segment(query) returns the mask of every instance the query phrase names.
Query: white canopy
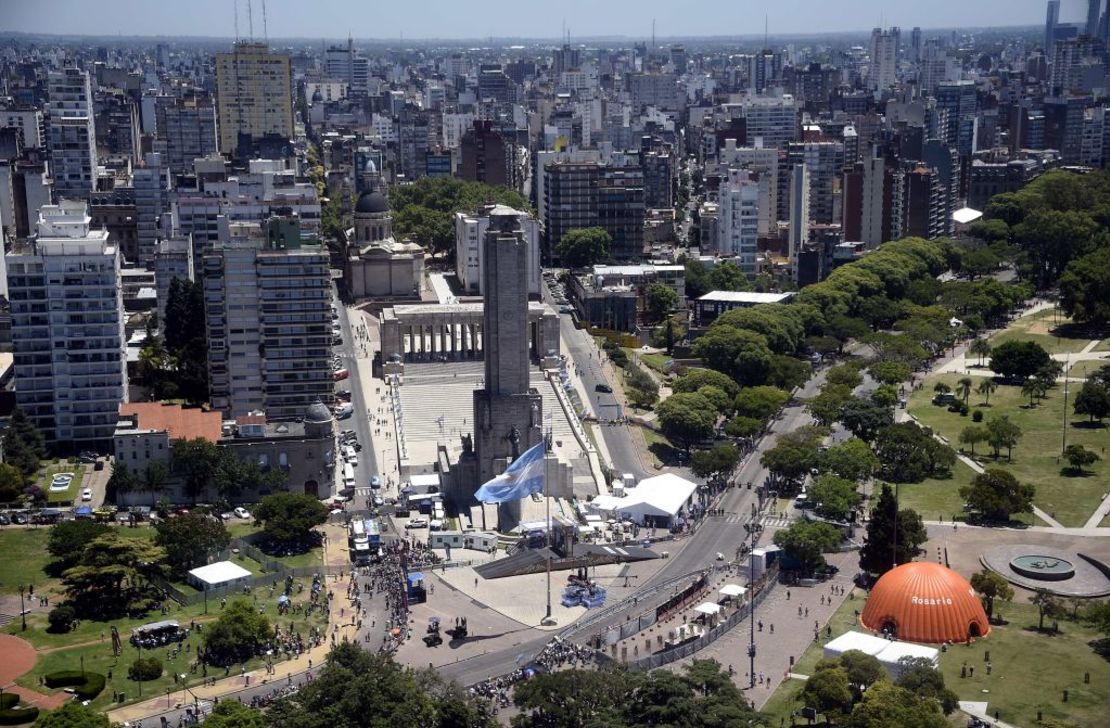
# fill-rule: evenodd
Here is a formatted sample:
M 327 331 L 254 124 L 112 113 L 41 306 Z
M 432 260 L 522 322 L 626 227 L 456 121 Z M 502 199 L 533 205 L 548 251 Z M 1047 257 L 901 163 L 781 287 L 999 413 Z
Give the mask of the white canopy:
M 188 572 L 192 581 L 202 588 L 207 588 L 229 583 L 233 583 L 248 579 L 252 576 L 251 572 L 244 568 L 229 561 L 223 561 L 196 568 Z
M 939 650 L 928 646 L 882 638 L 855 631 L 849 631 L 824 645 L 824 657 L 837 657 L 850 650 L 860 651 L 877 658 L 891 676 L 897 678 L 900 672 L 899 660 L 906 657 L 929 659 L 935 665 L 939 665 Z
M 860 651 L 873 656 L 885 649 L 890 644 L 889 640 L 877 637 L 856 631 L 851 630 L 827 643 L 823 649 L 825 657 L 837 657 L 845 652 L 852 650 Z
M 725 584 L 719 591 L 720 594 L 727 597 L 736 597 L 741 596 L 746 593 L 747 589 L 744 587 L 734 584 Z
M 695 611 L 710 616 L 718 614 L 723 609 L 720 605 L 710 602 L 706 602 L 695 607 Z

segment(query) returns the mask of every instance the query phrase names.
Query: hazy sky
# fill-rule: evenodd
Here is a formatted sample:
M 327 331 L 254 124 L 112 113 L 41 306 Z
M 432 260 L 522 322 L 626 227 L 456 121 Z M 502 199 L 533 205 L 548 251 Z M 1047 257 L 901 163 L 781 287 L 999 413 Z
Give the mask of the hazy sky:
M 1046 0 L 559 0 L 269 0 L 266 4 L 267 25 L 270 37 L 346 37 L 349 32 L 357 38 L 476 38 L 491 36 L 559 37 L 564 20 L 573 36 L 603 35 L 650 36 L 653 16 L 658 37 L 762 33 L 765 13 L 772 33 L 864 31 L 881 23 L 906 28 L 1012 26 L 1044 23 Z M 234 0 L 0 0 L 0 30 L 106 35 L 232 36 L 234 32 Z M 1062 0 L 1061 20 L 1072 21 L 1085 17 L 1086 0 Z M 253 0 L 254 35 L 262 37 L 262 1 Z M 240 34 L 248 34 L 247 0 L 238 0 Z

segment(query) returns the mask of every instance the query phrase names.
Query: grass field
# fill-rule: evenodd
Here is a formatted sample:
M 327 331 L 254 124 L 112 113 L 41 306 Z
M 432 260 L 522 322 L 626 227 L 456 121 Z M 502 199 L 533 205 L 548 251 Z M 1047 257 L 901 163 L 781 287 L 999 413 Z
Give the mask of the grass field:
M 987 420 L 993 415 L 1004 414 L 1020 427 L 1023 434 L 1013 453 L 1013 462 L 1008 462 L 1004 450 L 997 462 L 991 457 L 989 448 L 984 442 L 977 447 L 977 457 L 984 467 L 1007 469 L 1021 480 L 1036 485 L 1035 504 L 1066 526 L 1082 526 L 1100 502 L 1102 495 L 1109 489 L 1110 464 L 1103 462 L 1096 463 L 1091 474 L 1081 477 L 1062 475 L 1063 463 L 1057 459 L 1060 454 L 1064 411 L 1062 386 L 1053 388 L 1047 397 L 1032 408 L 1017 386 L 1001 385 L 990 397 L 989 406 L 982 406 Z M 921 422 L 947 438 L 954 447 L 958 447 L 958 435 L 963 428 L 973 424 L 971 416 L 963 417 L 931 403 L 934 382 L 943 381 L 953 387 L 961 376 L 952 374 L 928 378 L 923 389 L 910 395 L 909 411 Z M 1110 428 L 1087 428 L 1085 420 L 1075 421 L 1068 404 L 1070 423 L 1067 434 L 1068 444 L 1079 444 L 1100 454 L 1110 442 Z M 973 393 L 969 401 L 973 410 L 982 405 L 982 396 Z
M 966 516 L 962 509 L 964 501 L 959 494 L 959 490 L 962 486 L 969 485 L 976 473 L 962 461 L 958 460 L 952 470 L 952 477 L 945 479 L 930 478 L 918 483 L 900 484 L 898 490 L 900 508 L 910 508 L 916 511 L 927 521 L 940 520 L 950 522 L 954 515 L 958 520 L 965 520 Z M 1031 525 L 1047 525 L 1033 514 L 1017 514 L 1012 520 Z
M 48 527 L 18 528 L 7 527 L 0 531 L 0 553 L 19 556 L 16 558 L 8 558 L 0 559 L 0 594 L 18 594 L 19 585 L 33 585 L 41 592 L 57 582 L 46 575 L 44 569 L 52 559 L 46 550 L 49 531 Z
M 993 346 L 1012 340 L 1029 340 L 1038 343 L 1051 354 L 1060 353 L 1071 353 L 1080 351 L 1090 343 L 1091 339 L 1069 329 L 1068 325 L 1070 321 L 1063 313 L 1050 309 L 1046 309 L 1017 319 L 1003 331 L 991 337 L 988 342 Z
M 320 546 L 301 554 L 279 555 L 266 554 L 268 558 L 278 562 L 289 568 L 297 568 L 323 565 L 323 550 Z M 232 539 L 241 539 L 249 544 L 257 546 L 261 536 L 261 528 L 252 522 L 247 522 L 236 519 L 226 524 Z M 264 572 L 260 565 L 256 568 L 250 565 L 244 565 L 244 567 L 256 572 Z
M 148 698 L 181 689 L 172 676 L 186 673 L 189 684 L 197 684 L 202 678 L 202 671 L 190 671 L 202 638 L 194 631 L 186 641 L 188 648 L 173 656 L 170 646 L 141 652 L 127 641 L 133 629 L 141 624 L 162 619 L 177 619 L 184 627 L 194 620 L 202 624 L 218 619 L 220 604 L 214 600 L 209 603 L 207 616 L 203 603 L 187 607 L 170 604 L 166 615 L 154 612 L 141 619 L 121 619 L 108 622 L 82 621 L 76 629 L 64 635 L 54 635 L 46 632 L 45 613 L 28 615 L 28 631 L 20 632 L 18 623 L 8 624 L 7 631 L 30 641 L 40 652 L 33 670 L 17 680 L 18 684 L 39 689 L 38 677 L 54 671 L 80 669 L 82 662 L 86 670 L 111 676 L 105 691 L 93 701 L 92 708 L 105 709 L 112 703 L 112 692 L 124 692 L 128 703 L 139 699 L 139 683 L 126 678 L 127 668 L 138 656 L 155 657 L 163 661 L 164 670 L 161 679 L 142 682 L 142 698 Z M 318 612 L 307 619 L 303 614 L 279 617 L 284 629 L 292 620 L 296 630 L 306 635 L 311 627 L 324 628 L 327 618 Z M 268 589 L 258 588 L 254 592 L 257 608 L 272 620 L 278 619 L 275 597 L 271 596 Z M 112 655 L 110 632 L 112 625 L 118 629 L 124 644 L 121 656 L 117 658 Z M 305 586 L 302 592 L 293 591 L 293 603 L 307 603 L 311 579 L 301 579 Z M 261 657 L 247 663 L 248 670 L 259 667 L 265 662 Z M 223 676 L 223 670 L 210 670 L 209 676 Z
M 1000 611 L 1009 624 L 994 627 L 989 636 L 969 646 L 956 645 L 941 654 L 941 668 L 947 684 L 962 700 L 987 701 L 989 713 L 999 710 L 1001 720 L 1023 726 L 1035 726 L 1038 709 L 1047 718 L 1063 721 L 1066 725 L 1083 726 L 1104 725 L 1106 705 L 1110 705 L 1110 663 L 1094 653 L 1087 643 L 1100 635 L 1085 624 L 1065 621 L 1057 635 L 1036 632 L 1037 610 L 1032 605 L 1004 604 Z M 802 680 L 789 680 L 779 687 L 765 707 L 764 712 L 789 724 L 791 711 L 803 707 L 797 698 L 803 686 Z M 834 637 L 855 624 L 854 611 L 864 607 L 858 590 L 855 601 L 847 601 L 831 619 Z M 822 646 L 813 644 L 802 656 L 794 668 L 795 672 L 808 675 L 822 655 Z M 965 662 L 975 668 L 974 677 L 960 678 L 960 671 Z M 991 676 L 986 674 L 984 653 L 989 650 L 993 668 Z M 1068 703 L 1062 700 L 1063 689 L 1069 690 Z M 1084 673 L 1090 673 L 1090 683 L 1084 682 Z

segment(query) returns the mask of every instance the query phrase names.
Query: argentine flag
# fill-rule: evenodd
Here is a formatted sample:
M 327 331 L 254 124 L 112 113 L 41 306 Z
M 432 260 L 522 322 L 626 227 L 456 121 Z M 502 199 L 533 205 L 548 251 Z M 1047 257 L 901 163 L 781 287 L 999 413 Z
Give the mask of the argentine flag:
M 530 495 L 544 491 L 544 465 L 545 443 L 543 441 L 526 451 L 510 464 L 506 471 L 482 485 L 475 495 L 477 500 L 484 503 L 500 503 L 520 500 Z

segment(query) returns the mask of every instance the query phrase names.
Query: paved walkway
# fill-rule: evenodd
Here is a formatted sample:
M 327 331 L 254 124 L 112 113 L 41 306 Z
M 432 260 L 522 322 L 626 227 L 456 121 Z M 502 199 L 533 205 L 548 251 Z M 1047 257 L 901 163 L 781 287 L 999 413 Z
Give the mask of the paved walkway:
M 756 686 L 747 696 L 760 708 L 769 700 L 774 691 L 787 677 L 793 665 L 814 641 L 815 623 L 821 643 L 829 639 L 825 627 L 829 619 L 846 599 L 858 599 L 849 576 L 855 572 L 859 553 L 852 551 L 828 556 L 827 560 L 841 569 L 833 580 L 814 587 L 773 585 L 770 592 L 755 610 Z M 733 683 L 745 690 L 749 688 L 750 672 L 747 654 L 751 628 L 750 620 L 743 620 L 724 636 L 689 658 L 672 663 L 667 669 L 678 670 L 696 659 L 715 659 L 726 668 L 733 667 Z M 831 585 L 843 587 L 844 595 L 832 596 Z M 801 606 L 802 616 L 797 615 Z
M 35 706 L 49 710 L 55 709 L 70 699 L 69 695 L 62 691 L 48 695 L 29 688 L 15 685 L 14 681 L 31 670 L 37 661 L 37 654 L 33 645 L 21 638 L 12 635 L 0 634 L 0 676 L 0 691 L 19 695 L 22 704 Z

